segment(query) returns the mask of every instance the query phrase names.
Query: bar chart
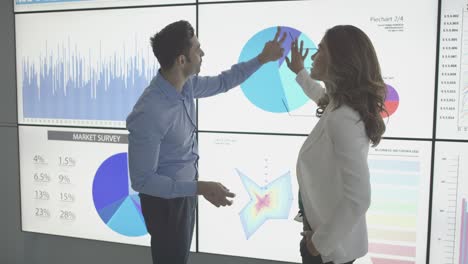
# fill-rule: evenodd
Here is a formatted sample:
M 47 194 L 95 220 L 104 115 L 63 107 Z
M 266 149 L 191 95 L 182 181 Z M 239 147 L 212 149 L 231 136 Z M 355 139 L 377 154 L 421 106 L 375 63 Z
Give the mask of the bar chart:
M 428 211 L 427 202 L 429 189 L 428 185 L 429 179 L 428 167 L 429 163 L 429 149 L 427 145 L 422 143 L 417 144 L 397 141 L 385 141 L 376 148 L 370 150 L 368 162 L 371 176 L 372 196 L 372 202 L 367 214 L 367 218 L 369 237 L 369 251 L 366 263 L 365 259 L 358 260 L 357 263 L 389 264 L 414 264 L 421 263 L 425 260 L 426 252 L 425 240 L 427 235 L 427 219 Z
M 468 264 L 468 211 L 467 207 L 468 187 L 468 143 L 437 142 L 436 147 L 434 182 L 434 189 L 438 191 L 434 193 L 432 208 L 431 241 L 431 250 L 430 263 Z

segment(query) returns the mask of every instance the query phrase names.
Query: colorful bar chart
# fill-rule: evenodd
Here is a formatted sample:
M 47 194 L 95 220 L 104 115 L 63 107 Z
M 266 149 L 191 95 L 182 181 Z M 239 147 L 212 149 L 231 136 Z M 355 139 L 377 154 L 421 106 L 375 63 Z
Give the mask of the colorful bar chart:
M 423 144 L 407 144 L 397 141 L 385 141 L 375 149 L 370 150 L 368 164 L 371 176 L 371 182 L 372 196 L 371 205 L 367 213 L 367 217 L 369 244 L 369 252 L 367 256 L 367 262 L 363 259 L 358 260 L 357 263 L 388 264 L 411 264 L 424 263 L 426 251 L 425 240 L 427 225 L 427 218 L 428 212 L 427 203 L 429 187 L 428 182 L 428 148 Z
M 434 169 L 434 182 L 433 187 L 435 191 L 433 196 L 431 222 L 431 235 L 430 264 L 446 263 L 447 264 L 468 264 L 468 191 L 467 187 L 468 173 L 467 161 L 468 153 L 468 144 L 460 142 L 437 142 Z
M 367 220 L 370 227 L 369 232 L 370 247 L 369 250 L 371 254 L 387 255 L 389 258 L 375 257 L 371 257 L 373 264 L 415 264 L 414 260 L 398 260 L 393 257 L 404 257 L 415 258 L 417 238 L 416 232 L 418 203 L 418 194 L 417 190 L 420 184 L 420 162 L 408 160 L 382 159 L 376 160 L 370 158 L 369 165 L 371 172 L 371 181 L 373 193 L 372 200 L 372 204 L 369 210 Z M 398 168 L 396 172 L 394 168 Z
M 460 237 L 460 259 L 459 263 L 462 264 L 468 264 L 468 212 L 467 201 L 465 197 L 462 202 L 461 221 L 461 225 L 460 232 L 461 230 Z

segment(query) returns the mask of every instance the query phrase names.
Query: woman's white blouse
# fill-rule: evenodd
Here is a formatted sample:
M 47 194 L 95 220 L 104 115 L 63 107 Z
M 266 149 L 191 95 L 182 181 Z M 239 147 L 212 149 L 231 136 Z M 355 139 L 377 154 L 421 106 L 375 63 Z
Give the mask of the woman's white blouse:
M 371 200 L 370 176 L 367 161 L 370 142 L 366 134 L 364 125 L 356 111 L 345 105 L 333 110 L 328 106 L 317 124 L 307 138 L 300 151 L 297 163 L 297 176 L 306 217 L 314 233 L 312 239 L 316 248 L 320 253 L 324 262 L 332 261 L 336 264 L 343 263 L 356 259 L 365 255 L 368 250 L 368 239 L 365 215 Z M 302 70 L 296 78 L 306 95 L 316 102 L 325 92 L 324 88 L 310 77 L 306 70 Z

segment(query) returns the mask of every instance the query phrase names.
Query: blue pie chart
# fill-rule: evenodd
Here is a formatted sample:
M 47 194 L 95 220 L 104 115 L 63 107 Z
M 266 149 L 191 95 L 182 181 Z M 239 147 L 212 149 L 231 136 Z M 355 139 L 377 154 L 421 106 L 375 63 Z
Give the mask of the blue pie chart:
M 127 157 L 127 153 L 118 153 L 106 159 L 98 168 L 94 178 L 92 192 L 94 204 L 97 212 L 104 223 L 112 230 L 122 235 L 130 237 L 134 237 L 146 235 L 147 231 L 142 213 L 140 200 L 138 195 L 131 187 L 128 172 Z
M 281 113 L 290 112 L 301 107 L 310 100 L 304 93 L 295 80 L 296 76 L 287 66 L 285 59 L 287 55 L 290 59 L 291 43 L 297 38 L 304 43 L 304 48 L 310 48 L 309 53 L 303 64 L 306 68 L 310 67 L 312 63 L 311 56 L 316 51 L 317 47 L 307 36 L 298 30 L 290 27 L 281 26 L 281 35 L 284 31 L 287 36 L 282 45 L 284 49 L 283 57 L 276 61 L 270 62 L 264 65 L 241 85 L 241 89 L 248 100 L 253 104 L 262 110 L 274 113 Z M 239 62 L 248 60 L 258 55 L 262 50 L 266 42 L 273 39 L 277 31 L 277 27 L 270 27 L 259 32 L 249 39 L 242 50 L 239 58 Z

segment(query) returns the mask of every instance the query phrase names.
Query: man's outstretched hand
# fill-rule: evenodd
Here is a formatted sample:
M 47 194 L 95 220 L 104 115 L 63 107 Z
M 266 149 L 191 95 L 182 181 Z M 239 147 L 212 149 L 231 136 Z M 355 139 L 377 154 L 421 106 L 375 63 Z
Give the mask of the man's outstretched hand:
M 207 182 L 199 181 L 197 185 L 197 194 L 201 195 L 212 204 L 217 207 L 224 206 L 231 206 L 233 201 L 227 198 L 234 198 L 235 194 L 229 191 L 225 186 L 220 183 L 216 182 Z
M 284 47 L 283 49 L 282 45 L 286 38 L 286 33 L 284 32 L 280 39 L 281 31 L 280 27 L 278 27 L 274 39 L 265 43 L 265 45 L 262 51 L 258 56 L 259 61 L 263 64 L 268 62 L 277 60 L 282 57 L 284 52 Z

